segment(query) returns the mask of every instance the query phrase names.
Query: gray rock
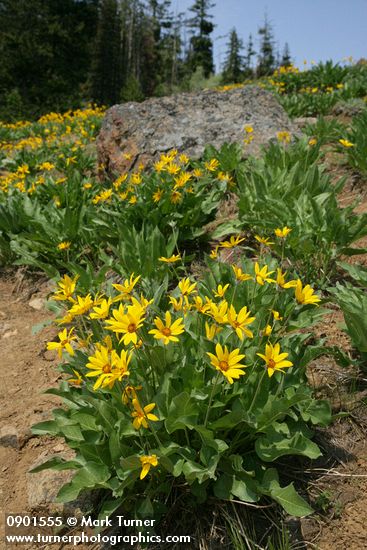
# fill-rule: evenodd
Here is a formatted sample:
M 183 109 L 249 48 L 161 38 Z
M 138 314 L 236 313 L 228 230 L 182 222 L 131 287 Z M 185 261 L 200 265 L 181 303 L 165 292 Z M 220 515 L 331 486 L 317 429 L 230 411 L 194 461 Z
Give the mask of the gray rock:
M 62 504 L 55 501 L 58 493 L 62 486 L 70 482 L 75 473 L 75 470 L 68 470 L 58 471 L 49 469 L 34 473 L 27 472 L 27 493 L 29 509 L 35 512 L 46 511 L 49 515 L 56 514 L 65 516 L 70 515 L 79 517 L 93 509 L 97 494 L 96 492 L 82 492 L 76 500 Z M 69 451 L 64 454 L 54 454 L 42 453 L 34 464 L 30 468 L 30 470 L 42 464 L 47 460 L 61 456 L 68 459 L 72 458 L 73 454 Z
M 332 110 L 332 114 L 338 116 L 354 117 L 362 113 L 366 108 L 366 103 L 362 99 L 354 98 L 348 101 L 340 101 L 335 104 Z
M 259 87 L 252 86 L 245 87 L 222 92 L 210 90 L 206 90 L 199 93 L 184 93 L 179 95 L 150 99 L 141 103 L 131 102 L 114 106 L 107 111 L 97 141 L 98 159 L 107 175 L 112 176 L 132 169 L 140 164 L 149 165 L 163 153 L 175 148 L 193 158 L 201 157 L 206 145 L 210 144 L 219 149 L 225 142 L 236 142 L 242 144 L 248 153 L 257 153 L 261 145 L 276 137 L 276 132 L 286 130 L 296 134 L 297 128 L 291 121 L 273 94 Z M 253 142 L 247 146 L 243 144 L 244 126 L 248 124 L 254 127 Z

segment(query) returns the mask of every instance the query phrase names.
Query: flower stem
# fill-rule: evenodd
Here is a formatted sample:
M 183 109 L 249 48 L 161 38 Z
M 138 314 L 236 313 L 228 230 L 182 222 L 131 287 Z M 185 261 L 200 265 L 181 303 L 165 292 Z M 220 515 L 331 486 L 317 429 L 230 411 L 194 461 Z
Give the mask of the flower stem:
M 208 407 L 206 414 L 204 423 L 204 427 L 206 427 L 208 420 L 212 402 L 215 390 L 219 379 L 220 373 L 219 371 L 218 373 L 213 386 L 212 389 L 210 396 Z

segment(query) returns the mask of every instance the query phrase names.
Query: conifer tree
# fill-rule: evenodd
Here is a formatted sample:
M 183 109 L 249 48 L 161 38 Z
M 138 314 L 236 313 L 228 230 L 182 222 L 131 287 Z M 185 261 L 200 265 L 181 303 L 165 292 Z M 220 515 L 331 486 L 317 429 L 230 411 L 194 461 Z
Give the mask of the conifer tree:
M 93 97 L 97 102 L 110 105 L 119 101 L 120 92 L 122 84 L 121 63 L 121 43 L 120 39 L 121 29 L 121 25 L 120 14 L 117 0 L 101 0 L 99 8 L 98 25 L 94 58 L 92 73 L 92 91 Z
M 207 78 L 214 72 L 213 49 L 213 43 L 210 34 L 214 31 L 214 26 L 211 21 L 212 17 L 208 11 L 216 5 L 209 0 L 197 0 L 189 10 L 194 13 L 194 17 L 188 21 L 188 25 L 194 33 L 190 40 L 190 46 L 188 60 L 188 66 L 191 73 L 194 73 L 198 67 L 202 67 L 205 78 Z
M 246 49 L 246 54 L 244 60 L 244 76 L 248 78 L 252 77 L 253 73 L 252 58 L 256 55 L 256 51 L 254 50 L 254 46 L 252 34 L 250 33 Z
M 267 15 L 265 15 L 263 26 L 259 28 L 258 33 L 260 37 L 260 49 L 259 53 L 257 69 L 256 70 L 259 77 L 268 75 L 272 74 L 275 68 L 274 42 L 272 26 L 268 20 Z
M 223 83 L 240 83 L 243 79 L 243 70 L 244 60 L 241 52 L 243 49 L 243 41 L 239 38 L 235 28 L 233 28 L 230 33 L 230 37 L 222 74 L 222 79 Z
M 281 66 L 288 67 L 292 65 L 292 60 L 288 43 L 286 41 L 284 48 L 281 61 Z

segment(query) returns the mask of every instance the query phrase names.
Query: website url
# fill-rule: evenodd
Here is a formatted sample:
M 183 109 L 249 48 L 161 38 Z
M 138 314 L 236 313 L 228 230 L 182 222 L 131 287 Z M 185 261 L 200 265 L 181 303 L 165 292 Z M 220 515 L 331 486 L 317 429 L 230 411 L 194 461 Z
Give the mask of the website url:
M 76 546 L 82 543 L 109 543 L 112 547 L 123 542 L 132 546 L 138 543 L 150 543 L 154 544 L 177 543 L 190 543 L 192 537 L 183 535 L 175 535 L 164 537 L 157 535 L 152 535 L 140 533 L 136 535 L 105 535 L 101 534 L 93 535 L 88 535 L 83 532 L 77 535 L 45 535 L 41 534 L 33 535 L 7 535 L 5 540 L 9 543 L 45 543 L 49 544 L 62 543 L 68 543 Z

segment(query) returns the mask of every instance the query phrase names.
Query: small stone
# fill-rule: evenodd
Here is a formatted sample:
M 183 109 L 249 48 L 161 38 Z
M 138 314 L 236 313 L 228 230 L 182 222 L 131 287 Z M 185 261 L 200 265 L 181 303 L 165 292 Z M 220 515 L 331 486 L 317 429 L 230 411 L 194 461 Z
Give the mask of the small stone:
M 12 330 L 14 331 L 8 331 L 3 334 L 3 339 L 5 339 L 9 338 L 18 334 L 18 330 L 16 329 Z
M 5 447 L 11 447 L 18 450 L 20 446 L 19 441 L 19 436 L 17 428 L 13 426 L 5 426 L 0 429 L 0 446 Z
M 42 310 L 44 307 L 44 303 L 45 303 L 43 298 L 33 298 L 28 304 L 30 307 L 38 311 Z

